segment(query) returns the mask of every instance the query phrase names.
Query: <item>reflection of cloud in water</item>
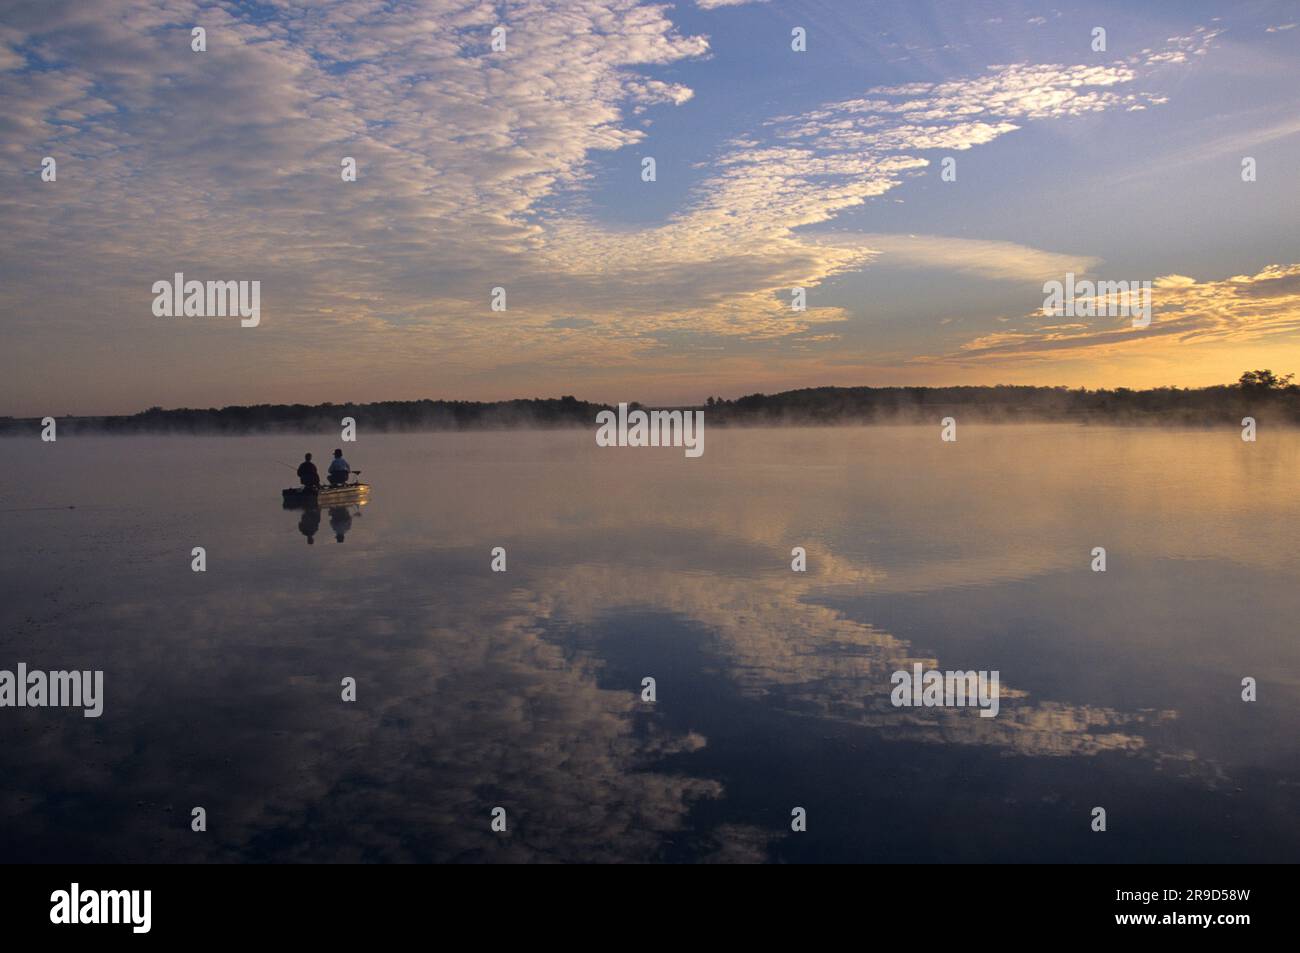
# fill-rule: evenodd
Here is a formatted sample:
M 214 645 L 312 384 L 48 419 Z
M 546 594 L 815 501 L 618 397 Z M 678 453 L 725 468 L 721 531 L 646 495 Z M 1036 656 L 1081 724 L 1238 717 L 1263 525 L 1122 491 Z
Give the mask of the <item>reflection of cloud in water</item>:
M 864 573 L 843 560 L 821 560 L 824 570 L 816 576 L 778 570 L 749 578 L 645 570 L 629 571 L 588 565 L 562 574 L 538 573 L 529 583 L 546 596 L 534 595 L 528 611 L 542 617 L 557 616 L 586 626 L 632 602 L 692 620 L 715 633 L 714 651 L 727 662 L 727 673 L 749 694 L 801 714 L 852 721 L 879 731 L 887 739 L 924 743 L 995 745 L 1028 755 L 1091 755 L 1106 751 L 1141 752 L 1147 745 L 1140 732 L 1144 726 L 1175 717 L 1175 712 L 1122 712 L 1108 708 L 1031 700 L 1025 691 L 1002 684 L 1000 714 L 994 718 L 978 718 L 976 709 L 900 709 L 890 704 L 890 674 L 920 661 L 926 668 L 973 667 L 944 665 L 940 660 L 912 654 L 910 644 L 876 627 L 851 620 L 836 610 L 804 601 L 819 588 L 860 579 Z M 692 540 L 680 539 L 674 548 L 693 552 Z
M 5 800 L 6 824 L 36 823 L 65 789 L 106 791 L 104 809 L 124 812 L 110 839 L 132 859 L 158 855 L 228 857 L 231 852 L 272 860 L 569 861 L 650 860 L 678 833 L 693 801 L 722 796 L 719 782 L 652 769 L 667 756 L 698 750 L 708 741 L 695 732 L 669 733 L 634 691 L 598 688 L 595 663 L 545 640 L 519 592 L 496 611 L 493 581 L 479 579 L 457 588 L 428 608 L 422 628 L 389 617 L 353 618 L 342 605 L 333 619 L 351 635 L 326 647 L 284 630 L 282 620 L 297 615 L 311 632 L 316 618 L 334 611 L 325 598 L 313 605 L 283 589 L 246 598 L 247 627 L 233 640 L 211 623 L 229 594 L 212 595 L 192 607 L 190 640 L 162 645 L 150 668 L 112 678 L 115 705 L 106 748 L 82 731 L 50 732 L 25 750 L 26 776 L 47 780 Z M 696 852 L 722 860 L 763 859 L 768 834 L 737 825 L 731 841 L 687 833 Z M 167 606 L 140 602 L 120 607 L 116 616 L 133 630 L 156 631 Z M 146 691 L 157 677 L 199 689 L 188 705 Z M 189 805 L 205 805 L 211 825 L 204 838 L 188 832 Z M 335 671 L 358 677 L 358 703 L 343 704 Z M 490 809 L 506 807 L 510 830 L 505 836 L 489 830 Z M 149 743 L 142 748 L 130 726 L 148 725 Z M 316 655 L 311 674 L 301 674 L 307 650 Z M 258 643 L 262 651 L 249 653 L 240 642 Z M 129 764 L 130 779 L 113 776 Z
M 514 617 L 490 628 L 439 628 L 429 633 L 427 648 L 404 660 L 398 686 L 361 685 L 382 699 L 353 713 L 345 739 L 334 737 L 333 744 L 362 753 L 355 768 L 319 765 L 334 787 L 302 816 L 324 811 L 327 823 L 347 825 L 349 851 L 392 859 L 481 860 L 611 860 L 653 857 L 663 836 L 678 829 L 691 801 L 720 794 L 718 783 L 642 770 L 660 757 L 706 744 L 698 735 L 667 736 L 647 717 L 639 717 L 633 694 L 599 689 L 588 665 L 566 663 L 558 647 L 545 643 L 526 621 Z M 511 833 L 504 837 L 488 830 L 489 810 L 498 804 L 507 808 Z M 319 856 L 305 823 L 295 853 Z M 253 826 L 279 826 L 281 817 L 259 817 Z M 366 817 L 382 818 L 382 826 L 367 827 Z M 356 769 L 371 777 L 348 777 Z

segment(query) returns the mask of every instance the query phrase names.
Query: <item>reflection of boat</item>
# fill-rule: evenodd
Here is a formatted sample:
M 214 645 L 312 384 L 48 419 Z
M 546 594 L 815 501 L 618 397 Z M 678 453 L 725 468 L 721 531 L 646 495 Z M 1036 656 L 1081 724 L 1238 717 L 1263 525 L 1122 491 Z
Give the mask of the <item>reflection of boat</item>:
M 339 486 L 332 486 L 287 488 L 282 491 L 284 508 L 307 507 L 321 508 L 360 502 L 368 499 L 370 488 L 368 484 L 358 482 Z
M 352 527 L 354 516 L 359 518 L 367 501 L 363 496 L 345 504 L 328 504 L 329 531 L 338 543 L 342 543 Z M 301 514 L 298 523 L 298 530 L 306 539 L 308 544 L 313 544 L 316 536 L 320 531 L 322 519 L 322 506 L 315 503 L 307 504 L 291 503 L 286 500 L 284 505 L 286 509 L 293 509 Z

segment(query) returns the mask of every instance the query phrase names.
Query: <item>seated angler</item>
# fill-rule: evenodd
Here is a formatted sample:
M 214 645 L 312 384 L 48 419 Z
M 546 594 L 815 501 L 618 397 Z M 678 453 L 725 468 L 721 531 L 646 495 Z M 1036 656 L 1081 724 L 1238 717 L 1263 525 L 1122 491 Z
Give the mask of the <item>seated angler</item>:
M 349 463 L 343 458 L 341 449 L 335 449 L 333 453 L 334 458 L 329 465 L 327 476 L 331 486 L 345 485 L 351 472 Z
M 320 478 L 316 467 L 312 462 L 312 457 L 311 453 L 306 453 L 304 460 L 297 469 L 297 474 L 301 482 L 304 487 L 312 488 L 320 486 Z

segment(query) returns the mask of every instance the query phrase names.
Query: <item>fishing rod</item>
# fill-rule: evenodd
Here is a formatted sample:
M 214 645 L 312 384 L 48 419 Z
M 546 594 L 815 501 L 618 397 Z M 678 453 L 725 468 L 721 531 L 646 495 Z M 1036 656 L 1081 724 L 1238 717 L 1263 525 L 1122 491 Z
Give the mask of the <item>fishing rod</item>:
M 36 505 L 38 506 L 0 509 L 0 513 L 36 512 L 38 511 L 61 510 L 73 510 L 78 507 L 75 505 Z
M 276 462 L 296 472 L 296 467 L 278 460 L 273 460 L 273 462 Z M 359 474 L 361 471 L 358 469 L 352 469 L 349 473 Z
M 354 478 L 360 476 L 362 471 L 359 469 L 353 469 L 349 471 L 349 476 Z M 297 469 L 291 465 L 278 460 L 273 460 L 281 465 L 297 472 Z M 342 484 L 339 486 L 346 486 L 350 484 Z

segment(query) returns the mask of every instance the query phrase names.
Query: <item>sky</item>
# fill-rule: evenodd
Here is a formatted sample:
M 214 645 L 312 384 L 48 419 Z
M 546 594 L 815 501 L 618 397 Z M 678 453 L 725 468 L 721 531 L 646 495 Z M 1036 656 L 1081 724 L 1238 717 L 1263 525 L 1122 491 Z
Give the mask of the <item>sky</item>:
M 668 405 L 801 387 L 1019 383 L 1094 387 L 1228 384 L 1249 368 L 1300 369 L 1300 3 L 1040 3 L 685 0 L 672 4 L 609 0 L 259 2 L 0 0 L 0 414 L 35 416 L 262 403 L 562 396 Z M 1152 282 L 1152 321 L 1044 314 L 1044 282 L 1076 278 Z M 154 284 L 182 272 L 188 281 L 260 281 L 260 324 L 225 316 L 156 316 Z M 344 181 L 343 158 L 356 160 L 356 181 Z M 805 288 L 806 310 L 792 308 L 793 288 Z

